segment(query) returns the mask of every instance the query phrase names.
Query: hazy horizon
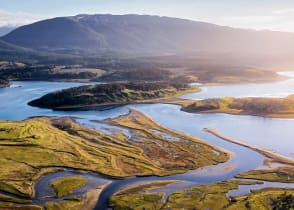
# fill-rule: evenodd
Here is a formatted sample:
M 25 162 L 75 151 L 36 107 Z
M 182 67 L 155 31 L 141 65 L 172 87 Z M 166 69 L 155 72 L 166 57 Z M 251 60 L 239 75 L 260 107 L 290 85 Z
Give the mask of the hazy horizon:
M 120 15 L 129 14 L 150 15 L 165 16 L 192 20 L 197 21 L 207 22 L 219 25 L 241 28 L 260 30 L 268 30 L 294 32 L 294 22 L 292 21 L 294 17 L 294 2 L 289 0 L 276 1 L 272 0 L 262 0 L 257 2 L 253 0 L 249 0 L 245 2 L 240 0 L 225 0 L 221 1 L 213 0 L 209 1 L 189 0 L 178 2 L 174 0 L 152 0 L 145 2 L 134 0 L 126 0 L 118 2 L 114 0 L 77 0 L 73 1 L 65 0 L 53 0 L 49 2 L 41 2 L 37 0 L 32 0 L 23 2 L 19 0 L 0 0 L 0 27 L 9 26 L 14 27 L 32 23 L 41 20 L 55 17 L 66 16 L 72 16 L 80 14 L 107 14 Z

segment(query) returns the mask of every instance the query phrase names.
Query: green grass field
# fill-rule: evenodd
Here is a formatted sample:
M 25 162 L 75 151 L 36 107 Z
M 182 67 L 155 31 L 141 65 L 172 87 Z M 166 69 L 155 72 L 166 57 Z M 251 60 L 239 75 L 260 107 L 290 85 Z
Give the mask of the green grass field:
M 131 210 L 151 209 L 156 210 L 182 209 L 189 210 L 204 210 L 208 209 L 213 210 L 240 210 L 272 210 L 276 206 L 280 206 L 286 202 L 291 203 L 294 199 L 294 190 L 292 189 L 269 188 L 256 191 L 253 191 L 247 195 L 234 197 L 229 197 L 225 194 L 231 190 L 238 189 L 239 185 L 251 185 L 259 182 L 253 181 L 244 181 L 230 180 L 232 181 L 227 181 L 209 184 L 185 189 L 174 192 L 168 198 L 167 202 L 163 203 L 162 198 L 163 194 L 159 193 L 153 193 L 149 190 L 153 188 L 152 184 L 144 186 L 140 188 L 134 186 L 133 190 L 123 190 L 110 198 L 111 205 L 114 210 L 130 209 Z M 127 203 L 128 199 L 134 201 L 134 203 Z M 285 202 L 285 193 L 288 195 Z M 277 208 L 277 210 L 287 210 L 285 209 Z
M 264 170 L 254 170 L 242 173 L 235 176 L 237 178 L 247 179 L 251 179 L 260 180 L 277 182 L 290 183 L 294 183 L 294 171 L 293 167 L 289 167 L 282 167 Z
M 51 185 L 53 188 L 57 196 L 58 197 L 62 197 L 67 195 L 71 193 L 76 189 L 82 186 L 87 183 L 87 179 L 81 177 L 77 177 L 71 176 L 72 177 L 67 177 L 55 180 Z
M 194 113 L 223 113 L 245 115 L 250 115 L 267 117 L 280 118 L 294 118 L 294 95 L 291 95 L 285 98 L 231 98 L 231 97 L 216 99 L 208 99 L 196 101 L 192 100 L 187 100 L 175 99 L 171 101 L 166 101 L 169 103 L 181 105 L 183 111 Z
M 161 176 L 185 172 L 192 169 L 227 161 L 229 158 L 228 154 L 197 138 L 173 131 L 156 124 L 151 119 L 139 112 L 133 111 L 128 115 L 119 117 L 108 123 L 115 124 L 126 127 L 141 140 L 129 141 L 126 135 L 122 133 L 108 134 L 81 126 L 72 119 L 68 118 L 52 118 L 40 117 L 17 122 L 9 121 L 0 121 L 0 190 L 17 196 L 21 196 L 19 200 L 15 200 L 11 197 L 3 197 L 0 201 L 0 205 L 8 206 L 18 203 L 22 205 L 29 205 L 35 194 L 35 183 L 42 176 L 65 168 L 93 172 L 108 176 L 120 178 L 134 176 L 160 175 Z M 58 197 L 66 195 L 86 182 L 77 177 L 71 177 L 55 181 L 53 185 Z M 177 141 L 169 141 L 164 135 L 173 136 Z M 155 130 L 162 132 L 156 133 Z

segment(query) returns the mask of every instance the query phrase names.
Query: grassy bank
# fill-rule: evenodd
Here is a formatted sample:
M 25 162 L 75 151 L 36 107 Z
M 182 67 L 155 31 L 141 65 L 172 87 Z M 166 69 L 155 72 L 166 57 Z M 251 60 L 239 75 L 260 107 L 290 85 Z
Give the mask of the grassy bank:
M 73 177 L 67 177 L 55 180 L 54 181 L 51 185 L 55 192 L 57 197 L 62 197 L 71 193 L 76 189 L 82 186 L 87 183 L 87 179 L 81 177 L 77 177 L 71 176 Z
M 279 167 L 277 168 L 254 170 L 248 172 L 244 172 L 235 176 L 236 178 L 249 179 L 261 180 L 266 181 L 277 182 L 290 183 L 294 183 L 294 168 L 292 167 Z
M 153 209 L 157 210 L 162 209 L 184 209 L 188 210 L 199 209 L 208 209 L 215 210 L 224 209 L 228 210 L 241 209 L 247 210 L 250 209 L 254 210 L 256 209 L 265 210 L 272 209 L 277 206 L 281 206 L 281 203 L 284 203 L 285 192 L 289 196 L 285 198 L 290 202 L 294 200 L 294 191 L 290 189 L 285 189 L 271 188 L 255 191 L 243 196 L 230 197 L 226 194 L 231 190 L 238 189 L 240 185 L 253 185 L 259 183 L 255 181 L 242 181 L 232 180 L 230 181 L 226 181 L 179 190 L 171 194 L 168 198 L 166 202 L 162 201 L 163 193 L 156 193 L 151 191 L 156 185 L 156 183 L 147 185 L 143 185 L 139 188 L 134 186 L 131 191 L 131 189 L 121 191 L 112 196 L 110 201 L 112 208 L 116 210 L 129 209 L 135 210 L 148 209 Z M 128 200 L 134 200 L 134 204 L 126 202 Z M 280 210 L 283 208 L 275 208 Z
M 127 208 L 132 209 L 155 209 L 159 209 L 164 206 L 164 202 L 162 201 L 164 194 L 165 193 L 153 193 L 152 191 L 159 188 L 163 188 L 169 185 L 178 182 L 176 181 L 171 180 L 169 181 L 160 181 L 148 182 L 129 186 L 123 189 L 110 198 L 110 203 L 111 207 L 114 207 L 114 209 L 119 210 L 123 210 Z
M 51 201 L 46 203 L 45 208 L 47 210 L 62 210 L 66 209 L 75 210 L 79 210 L 90 209 L 88 210 L 94 209 L 96 205 L 102 190 L 110 184 L 110 182 L 98 186 L 100 187 L 93 189 L 87 191 L 85 195 L 81 196 L 75 196 L 67 197 L 60 201 L 55 202 Z M 75 179 L 77 177 L 71 177 L 70 179 L 74 178 Z
M 257 98 L 253 97 L 249 98 L 231 98 L 231 97 L 216 99 L 195 100 L 175 99 L 166 101 L 166 103 L 176 104 L 182 106 L 182 110 L 187 112 L 194 113 L 224 113 L 242 115 L 249 115 L 266 117 L 279 118 L 294 118 L 294 95 L 291 95 L 285 98 Z
M 130 140 L 125 134 L 121 133 L 106 134 L 95 130 L 83 127 L 76 123 L 73 119 L 67 118 L 52 118 L 40 117 L 17 122 L 9 121 L 0 121 L 0 190 L 19 197 L 24 202 L 30 202 L 35 193 L 34 187 L 37 180 L 46 173 L 50 173 L 65 168 L 95 172 L 107 176 L 121 178 L 135 176 L 160 175 L 160 176 L 186 172 L 188 170 L 227 161 L 229 159 L 229 155 L 223 151 L 208 144 L 196 138 L 164 128 L 158 125 L 146 116 L 138 112 L 133 111 L 128 115 L 113 119 L 109 123 L 128 127 L 133 136 Z M 58 196 L 61 196 L 69 193 L 84 182 L 83 180 L 65 180 L 56 181 L 59 183 L 53 183 Z M 171 136 L 177 141 L 170 141 Z M 6 203 L 9 203 L 10 196 Z
M 203 166 L 216 164 L 227 161 L 231 154 L 219 148 L 213 146 L 200 139 L 178 132 L 166 128 L 159 125 L 150 118 L 142 113 L 131 109 L 130 114 L 113 119 L 106 120 L 106 122 L 115 125 L 124 127 L 131 130 L 134 135 L 133 142 L 143 150 L 143 155 L 153 162 L 159 167 L 164 169 L 163 174 L 171 170 L 185 171 L 187 169 L 195 169 Z

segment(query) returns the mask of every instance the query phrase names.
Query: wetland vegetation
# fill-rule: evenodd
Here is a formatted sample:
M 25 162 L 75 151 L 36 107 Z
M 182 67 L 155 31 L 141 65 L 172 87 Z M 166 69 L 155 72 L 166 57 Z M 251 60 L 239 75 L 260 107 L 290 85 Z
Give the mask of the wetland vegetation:
M 290 183 L 294 183 L 294 171 L 293 167 L 289 166 L 282 166 L 284 167 L 280 167 L 265 169 L 261 169 L 253 170 L 248 172 L 244 172 L 235 176 L 236 178 L 249 179 L 261 180 L 268 181 L 277 182 Z
M 163 209 L 190 209 L 188 210 L 197 209 L 209 209 L 214 210 L 225 209 L 229 210 L 240 209 L 254 210 L 258 209 L 262 210 L 277 209 L 281 210 L 282 208 L 277 206 L 288 205 L 292 205 L 294 193 L 293 189 L 268 188 L 254 191 L 246 195 L 240 196 L 227 196 L 227 193 L 232 190 L 237 189 L 241 185 L 253 185 L 259 183 L 255 181 L 249 181 L 230 180 L 226 181 L 220 182 L 179 190 L 169 195 L 166 201 L 163 200 L 164 193 L 157 193 L 152 191 L 156 186 L 156 182 L 154 185 L 150 184 L 142 185 L 139 187 L 133 187 L 132 189 L 122 190 L 113 195 L 110 200 L 111 207 L 116 210 L 131 209 L 135 210 L 148 209 L 152 209 L 156 210 Z M 135 201 L 131 203 L 125 201 L 129 200 Z M 285 194 L 288 196 L 285 199 Z
M 190 170 L 227 161 L 229 157 L 226 153 L 198 139 L 160 126 L 143 114 L 133 110 L 129 114 L 106 122 L 129 128 L 136 135 L 131 139 L 121 133 L 108 134 L 88 128 L 82 127 L 70 118 L 53 118 L 39 117 L 17 122 L 9 121 L 1 121 L 0 140 L 0 163 L 0 191 L 15 196 L 20 200 L 16 200 L 9 196 L 2 198 L 1 205 L 13 205 L 17 203 L 30 203 L 35 195 L 35 184 L 42 175 L 67 168 L 84 171 L 93 172 L 107 176 L 120 178 L 132 176 L 155 175 L 163 176 L 178 173 L 183 173 Z M 54 181 L 52 185 L 58 197 L 69 193 L 83 184 L 85 180 L 71 177 Z M 171 142 L 151 130 L 157 130 L 170 136 L 178 137 L 179 142 Z M 57 205 L 70 205 L 76 202 L 71 200 Z M 48 204 L 49 209 L 55 208 L 57 204 Z
M 187 112 L 196 113 L 223 113 L 243 115 L 248 115 L 268 117 L 283 118 L 294 118 L 294 95 L 290 95 L 285 98 L 266 98 L 258 97 L 238 98 L 234 98 L 230 97 L 215 99 L 194 100 L 176 99 L 167 102 L 170 103 L 177 104 L 182 106 L 182 110 Z
M 230 120 L 229 115 L 191 115 L 170 107 L 160 104 L 158 109 L 153 109 L 151 103 L 166 103 L 181 105 L 183 111 L 194 113 L 221 113 L 279 118 L 294 118 L 294 94 L 284 98 L 235 98 L 222 96 L 239 97 L 239 93 L 253 88 L 247 83 L 279 82 L 286 79 L 287 74 L 276 74 L 277 70 L 293 68 L 293 50 L 294 36 L 290 33 L 241 29 L 175 18 L 144 15 L 81 15 L 67 17 L 59 17 L 21 26 L 0 38 L 0 97 L 1 101 L 0 140 L 0 209 L 15 210 L 85 210 L 111 207 L 115 210 L 176 210 L 181 209 L 196 210 L 293 210 L 294 190 L 285 188 L 294 184 L 294 160 L 286 148 L 277 148 L 281 155 L 271 150 L 277 144 L 270 144 L 279 138 L 245 133 L 245 137 L 252 138 L 254 145 L 234 140 L 208 128 L 203 130 L 203 125 L 230 128 L 223 133 L 236 134 L 243 123 L 252 126 L 259 118 Z M 216 87 L 217 98 L 204 93 L 201 100 L 186 100 L 177 98 L 182 94 L 200 92 L 200 85 Z M 16 16 L 28 16 L 20 21 L 37 18 L 33 11 L 43 12 L 37 5 L 29 9 L 32 14 L 18 12 Z M 280 89 L 286 81 L 274 91 L 285 94 L 293 93 L 294 82 Z M 290 130 L 294 124 L 276 121 L 271 129 L 279 131 L 279 124 Z M 124 105 L 145 103 L 144 113 Z M 229 196 L 230 192 L 241 189 L 246 185 L 250 189 L 241 195 Z M 246 84 L 236 92 L 233 86 L 218 89 L 222 84 Z M 12 3 L 3 16 L 11 16 L 10 8 L 16 11 L 23 10 Z M 274 92 L 264 84 L 263 90 L 254 95 L 260 96 Z M 282 188 L 263 187 L 274 186 L 265 182 L 278 182 Z M 285 142 L 287 148 L 294 133 L 289 133 Z M 276 15 L 286 15 L 287 11 L 275 11 Z M 4 17 L 3 25 L 14 20 Z M 262 125 L 262 132 L 267 132 L 269 127 Z M 57 87 L 72 87 L 62 91 Z M 154 120 L 145 113 L 153 113 Z M 77 87 L 81 83 L 92 84 Z M 251 190 L 258 185 L 260 190 Z M 271 149 L 260 148 L 270 145 Z M 37 109 L 36 107 L 53 109 Z M 191 83 L 199 84 L 192 87 Z
M 49 201 L 45 204 L 32 206 L 35 193 L 35 183 L 46 174 L 69 168 L 75 170 L 91 172 L 110 177 L 121 178 L 136 176 L 145 176 L 154 175 L 163 176 L 182 173 L 210 165 L 214 165 L 228 161 L 232 154 L 222 149 L 209 144 L 198 138 L 163 127 L 141 112 L 131 109 L 129 114 L 105 120 L 101 123 L 122 127 L 130 131 L 130 135 L 120 132 L 108 133 L 84 127 L 75 122 L 73 118 L 39 117 L 17 122 L 9 121 L 2 121 L 0 134 L 1 144 L 1 164 L 5 173 L 1 179 L 1 191 L 9 194 L 2 197 L 0 205 L 5 207 L 19 205 L 37 209 L 43 206 L 47 209 L 84 209 L 87 201 L 84 197 L 63 197 L 57 202 Z M 212 200 L 218 200 L 223 204 L 225 209 L 232 209 L 236 208 L 253 209 L 258 205 L 265 209 L 272 205 L 272 202 L 284 193 L 292 193 L 291 189 L 268 189 L 264 191 L 253 192 L 245 196 L 228 197 L 226 189 L 236 189 L 241 184 L 256 184 L 256 180 L 279 182 L 293 182 L 293 173 L 292 166 L 288 166 L 279 169 L 275 168 L 264 170 L 249 171 L 236 175 L 236 178 L 251 179 L 253 181 L 229 181 L 225 184 L 216 183 L 208 186 L 211 190 L 216 185 L 224 191 L 207 192 L 207 197 L 197 200 L 195 194 L 183 193 L 185 190 L 173 192 L 164 203 L 164 193 L 154 193 L 152 190 L 172 183 L 164 182 L 156 186 L 155 182 L 134 189 L 130 187 L 126 190 L 114 195 L 111 199 L 111 203 L 114 209 L 125 209 L 127 204 L 129 209 L 152 208 L 168 209 L 167 205 L 177 209 L 181 203 L 185 203 L 187 209 L 194 209 L 195 205 L 205 208 L 217 209 Z M 59 180 L 54 189 L 57 193 L 62 192 L 59 196 L 64 196 L 83 185 L 84 181 L 80 180 L 75 181 L 71 180 L 69 185 L 66 178 Z M 193 192 L 199 190 L 201 194 L 206 195 L 205 186 L 191 188 Z M 163 99 L 168 101 L 179 100 L 177 99 Z M 146 189 L 143 194 L 139 189 Z M 263 200 L 256 205 L 257 200 Z M 127 202 L 130 198 L 133 202 Z M 248 207 L 249 203 L 252 207 Z
M 76 189 L 84 185 L 87 181 L 85 178 L 80 177 L 76 177 L 72 176 L 73 177 L 67 177 L 55 180 L 56 181 L 53 181 L 52 185 L 51 185 L 55 192 L 57 197 L 64 197 L 64 196 L 69 194 L 72 192 Z

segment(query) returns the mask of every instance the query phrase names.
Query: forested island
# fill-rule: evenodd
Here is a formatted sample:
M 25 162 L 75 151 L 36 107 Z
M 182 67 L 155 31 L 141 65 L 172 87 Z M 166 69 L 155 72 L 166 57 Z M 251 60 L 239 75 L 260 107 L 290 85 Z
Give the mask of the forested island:
M 198 91 L 198 88 L 186 84 L 153 82 L 139 82 L 137 83 L 120 83 L 104 84 L 90 85 L 72 88 L 48 94 L 38 99 L 29 102 L 29 105 L 57 110 L 71 110 L 80 109 L 84 110 L 91 109 L 106 109 L 112 107 L 119 106 L 131 103 L 154 102 L 151 100 L 169 98 L 186 93 Z

